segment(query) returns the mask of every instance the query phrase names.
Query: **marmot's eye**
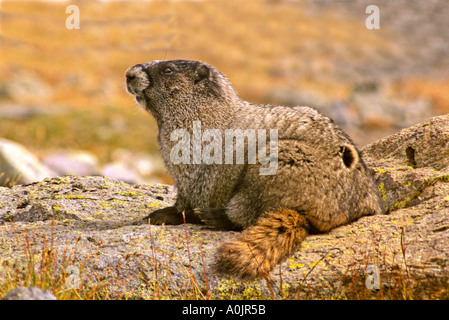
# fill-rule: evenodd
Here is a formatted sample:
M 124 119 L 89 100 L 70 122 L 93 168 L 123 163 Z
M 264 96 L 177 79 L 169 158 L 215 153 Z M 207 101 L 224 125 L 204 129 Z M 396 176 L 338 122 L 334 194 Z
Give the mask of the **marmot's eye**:
M 172 74 L 173 72 L 173 70 L 171 68 L 167 67 L 163 70 L 164 75 L 165 74 Z

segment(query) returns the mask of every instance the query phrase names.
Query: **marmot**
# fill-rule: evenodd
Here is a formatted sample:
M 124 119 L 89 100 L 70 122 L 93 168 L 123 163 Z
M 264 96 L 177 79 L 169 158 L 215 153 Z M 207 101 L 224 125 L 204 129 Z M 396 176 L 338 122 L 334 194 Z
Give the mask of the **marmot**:
M 156 119 L 159 131 L 158 140 L 161 152 L 169 173 L 173 176 L 178 195 L 174 206 L 154 211 L 148 215 L 151 224 L 180 224 L 184 222 L 183 215 L 188 223 L 202 223 L 221 230 L 243 230 L 237 240 L 222 244 L 217 251 L 216 270 L 245 279 L 253 279 L 265 276 L 300 244 L 309 233 L 324 232 L 341 225 L 349 223 L 362 216 L 383 213 L 383 206 L 372 176 L 362 160 L 356 147 L 347 134 L 330 119 L 312 108 L 252 104 L 241 99 L 223 74 L 210 65 L 198 61 L 180 60 L 162 61 L 158 60 L 133 66 L 126 71 L 127 91 L 135 96 L 137 102 Z M 235 135 L 244 134 L 245 157 L 238 157 L 237 141 L 225 142 L 229 131 Z M 255 157 L 253 136 L 257 135 L 258 152 Z M 268 162 L 275 168 L 265 173 Z M 217 145 L 224 149 L 218 150 Z

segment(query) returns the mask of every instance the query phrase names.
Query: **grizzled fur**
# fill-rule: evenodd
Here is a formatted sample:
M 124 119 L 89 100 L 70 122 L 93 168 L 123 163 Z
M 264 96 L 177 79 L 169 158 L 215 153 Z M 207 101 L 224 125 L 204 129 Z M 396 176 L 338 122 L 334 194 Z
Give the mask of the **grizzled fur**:
M 177 201 L 174 206 L 152 212 L 149 216 L 151 224 L 183 224 L 183 211 L 187 222 L 204 223 L 219 229 L 244 231 L 237 240 L 224 244 L 218 249 L 216 269 L 220 272 L 236 275 L 242 278 L 256 278 L 266 275 L 289 255 L 310 232 L 325 232 L 335 227 L 352 222 L 361 216 L 382 213 L 383 209 L 377 189 L 371 176 L 352 141 L 332 120 L 309 107 L 284 107 L 269 105 L 257 105 L 241 100 L 225 77 L 213 67 L 199 61 L 173 60 L 169 61 L 156 61 L 132 66 L 126 73 L 128 91 L 135 96 L 138 103 L 154 116 L 157 122 L 159 131 L 158 139 L 162 155 L 169 172 L 173 176 L 178 193 Z M 259 167 L 267 165 L 245 163 L 241 164 L 173 164 L 170 158 L 170 151 L 177 142 L 169 140 L 172 130 L 183 128 L 192 134 L 193 121 L 201 121 L 202 129 L 268 129 L 278 129 L 278 167 L 275 175 L 259 175 Z

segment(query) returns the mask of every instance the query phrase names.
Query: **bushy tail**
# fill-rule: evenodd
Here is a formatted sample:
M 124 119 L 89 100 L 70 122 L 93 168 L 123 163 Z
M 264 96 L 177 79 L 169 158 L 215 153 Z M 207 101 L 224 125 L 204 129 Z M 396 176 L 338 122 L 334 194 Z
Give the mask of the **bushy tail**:
M 294 210 L 288 209 L 279 209 L 279 210 L 265 213 L 262 217 L 257 220 L 256 224 L 244 230 L 237 240 L 225 243 L 218 249 L 217 256 L 216 270 L 221 273 L 229 274 L 244 279 L 252 279 L 262 277 L 270 272 L 277 264 L 281 262 L 304 240 L 307 235 L 307 222 L 303 215 Z

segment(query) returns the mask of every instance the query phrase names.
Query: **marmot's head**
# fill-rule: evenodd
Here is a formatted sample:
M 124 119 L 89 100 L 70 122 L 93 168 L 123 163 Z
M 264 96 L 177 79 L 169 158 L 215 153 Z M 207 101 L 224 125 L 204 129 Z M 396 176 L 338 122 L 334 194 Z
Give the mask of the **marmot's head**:
M 130 68 L 126 72 L 127 91 L 135 96 L 137 102 L 156 117 L 157 120 L 163 118 L 164 115 L 173 115 L 174 113 L 201 112 L 201 108 L 218 104 L 210 102 L 217 102 L 224 105 L 228 102 L 238 99 L 237 95 L 223 74 L 211 66 L 198 61 L 180 60 L 175 60 L 161 61 L 158 60 L 150 62 L 136 65 Z M 180 107 L 182 110 L 172 110 Z

